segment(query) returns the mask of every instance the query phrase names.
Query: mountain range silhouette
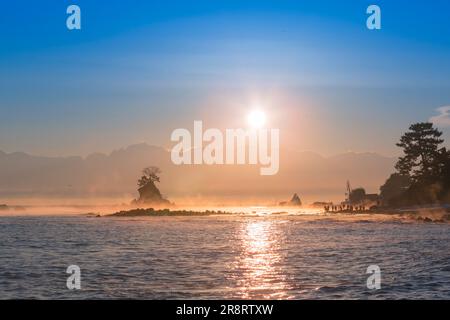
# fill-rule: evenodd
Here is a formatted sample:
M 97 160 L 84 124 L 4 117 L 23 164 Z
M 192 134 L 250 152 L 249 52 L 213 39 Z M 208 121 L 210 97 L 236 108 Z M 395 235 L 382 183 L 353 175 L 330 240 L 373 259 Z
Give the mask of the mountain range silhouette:
M 259 176 L 259 167 L 250 165 L 213 165 L 191 166 L 187 165 L 177 166 L 171 163 L 169 151 L 161 147 L 144 144 L 136 144 L 114 151 L 109 154 L 94 153 L 86 157 L 54 157 L 34 156 L 21 152 L 7 153 L 0 151 L 0 198 L 15 197 L 81 197 L 85 196 L 100 197 L 137 197 L 137 181 L 143 168 L 150 165 L 159 167 L 162 171 L 161 181 L 159 188 L 165 196 L 174 197 L 258 198 L 265 197 L 269 199 L 283 199 L 297 191 L 306 201 L 341 199 L 345 191 L 345 182 L 350 179 L 353 185 L 365 187 L 368 192 L 378 192 L 379 187 L 393 170 L 396 157 L 387 157 L 374 153 L 360 153 L 348 152 L 329 157 L 325 157 L 313 152 L 305 152 L 289 150 L 280 150 L 280 172 L 274 176 Z

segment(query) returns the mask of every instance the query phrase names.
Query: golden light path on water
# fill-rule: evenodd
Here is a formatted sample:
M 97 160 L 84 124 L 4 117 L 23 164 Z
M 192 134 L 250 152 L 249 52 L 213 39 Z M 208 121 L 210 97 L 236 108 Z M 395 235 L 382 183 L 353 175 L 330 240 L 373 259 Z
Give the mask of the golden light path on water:
M 239 231 L 238 236 L 241 244 L 240 251 L 231 269 L 237 272 L 234 280 L 237 285 L 238 294 L 244 299 L 249 298 L 275 299 L 288 298 L 288 283 L 284 272 L 282 268 L 282 258 L 280 253 L 283 240 L 283 236 L 276 229 L 276 225 L 279 221 L 264 220 L 258 221 L 252 220 L 248 220 Z
M 243 222 L 236 231 L 235 238 L 237 245 L 236 257 L 230 266 L 228 266 L 227 279 L 232 285 L 226 289 L 231 292 L 233 297 L 237 296 L 243 299 L 291 299 L 293 290 L 298 288 L 293 288 L 293 281 L 289 277 L 289 272 L 284 267 L 287 252 L 285 246 L 289 236 L 286 232 L 290 221 L 282 218 L 289 216 L 299 216 L 311 217 L 323 213 L 323 209 L 309 208 L 257 206 L 235 207 L 224 206 L 207 208 L 209 210 L 215 211 L 219 210 L 241 215 Z M 196 210 L 207 210 L 204 208 L 189 208 Z

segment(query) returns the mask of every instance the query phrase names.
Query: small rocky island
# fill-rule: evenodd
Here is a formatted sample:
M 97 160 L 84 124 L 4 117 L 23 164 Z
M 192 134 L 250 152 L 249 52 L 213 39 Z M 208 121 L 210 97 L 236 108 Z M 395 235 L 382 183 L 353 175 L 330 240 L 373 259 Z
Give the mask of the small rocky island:
M 139 195 L 138 199 L 133 200 L 132 205 L 140 205 L 167 206 L 173 205 L 171 202 L 163 197 L 160 191 L 156 186 L 155 182 L 160 182 L 160 178 L 161 170 L 157 167 L 148 167 L 143 169 L 141 178 L 138 181 L 139 190 L 138 188 Z
M 131 205 L 135 206 L 135 208 L 130 210 L 124 210 L 107 215 L 105 216 L 116 217 L 139 217 L 162 216 L 200 216 L 223 215 L 231 214 L 229 212 L 219 211 L 213 211 L 209 210 L 203 211 L 177 210 L 170 210 L 169 207 L 173 207 L 175 205 L 165 198 L 163 196 L 157 187 L 155 182 L 160 182 L 160 176 L 161 172 L 159 168 L 155 167 L 148 167 L 143 169 L 141 178 L 138 181 L 138 186 L 139 198 L 132 201 Z M 95 216 L 100 217 L 100 214 Z
M 297 193 L 294 193 L 294 194 L 290 201 L 284 201 L 279 203 L 280 206 L 302 206 L 302 203 L 300 198 Z

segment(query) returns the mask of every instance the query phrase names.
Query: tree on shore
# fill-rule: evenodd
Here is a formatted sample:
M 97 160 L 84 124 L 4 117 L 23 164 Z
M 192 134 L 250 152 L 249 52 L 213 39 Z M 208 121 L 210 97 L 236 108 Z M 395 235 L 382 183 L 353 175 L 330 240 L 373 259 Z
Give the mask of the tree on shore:
M 431 179 L 436 178 L 439 173 L 439 159 L 444 149 L 439 149 L 439 145 L 445 141 L 439 137 L 443 134 L 438 129 L 434 128 L 432 123 L 426 122 L 423 123 L 417 123 L 410 126 L 408 131 L 402 136 L 397 146 L 403 148 L 404 156 L 399 158 L 396 167 L 399 173 L 405 176 L 410 176 L 414 182 L 422 181 L 426 179 Z
M 142 170 L 142 176 L 138 181 L 138 185 L 139 187 L 143 187 L 149 183 L 153 182 L 151 183 L 160 182 L 160 177 L 161 171 L 158 167 L 152 166 L 149 167 L 147 167 Z
M 361 203 L 363 202 L 366 196 L 366 192 L 364 188 L 357 188 L 352 190 L 349 196 L 349 200 L 352 204 L 356 204 Z
M 393 173 L 387 180 L 384 185 L 380 187 L 380 198 L 383 203 L 389 203 L 393 199 L 400 196 L 407 191 L 411 184 L 411 180 L 410 176 L 398 173 Z
M 403 134 L 397 146 L 403 148 L 404 155 L 400 158 L 395 166 L 397 173 L 392 174 L 383 186 L 380 186 L 381 196 L 384 203 L 390 205 L 412 205 L 450 202 L 450 153 L 446 148 L 439 146 L 445 141 L 441 138 L 442 132 L 433 127 L 433 123 L 426 122 L 413 124 L 409 127 L 409 131 Z

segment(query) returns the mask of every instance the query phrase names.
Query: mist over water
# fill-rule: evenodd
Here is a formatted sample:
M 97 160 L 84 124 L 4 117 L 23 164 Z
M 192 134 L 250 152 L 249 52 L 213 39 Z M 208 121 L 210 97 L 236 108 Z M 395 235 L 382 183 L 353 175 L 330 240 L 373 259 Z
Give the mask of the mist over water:
M 316 215 L 242 215 L 207 217 L 92 218 L 77 216 L 64 216 L 0 217 L 0 298 L 55 298 L 59 299 L 118 298 L 166 299 L 191 298 L 209 299 L 214 298 L 272 298 L 305 299 L 318 298 L 341 299 L 404 299 L 450 299 L 450 224 L 407 222 L 396 218 L 386 219 L 359 218 L 350 220 Z M 73 263 L 81 267 L 81 291 L 66 289 L 67 267 Z M 381 290 L 368 290 L 366 268 L 373 264 L 381 266 Z

